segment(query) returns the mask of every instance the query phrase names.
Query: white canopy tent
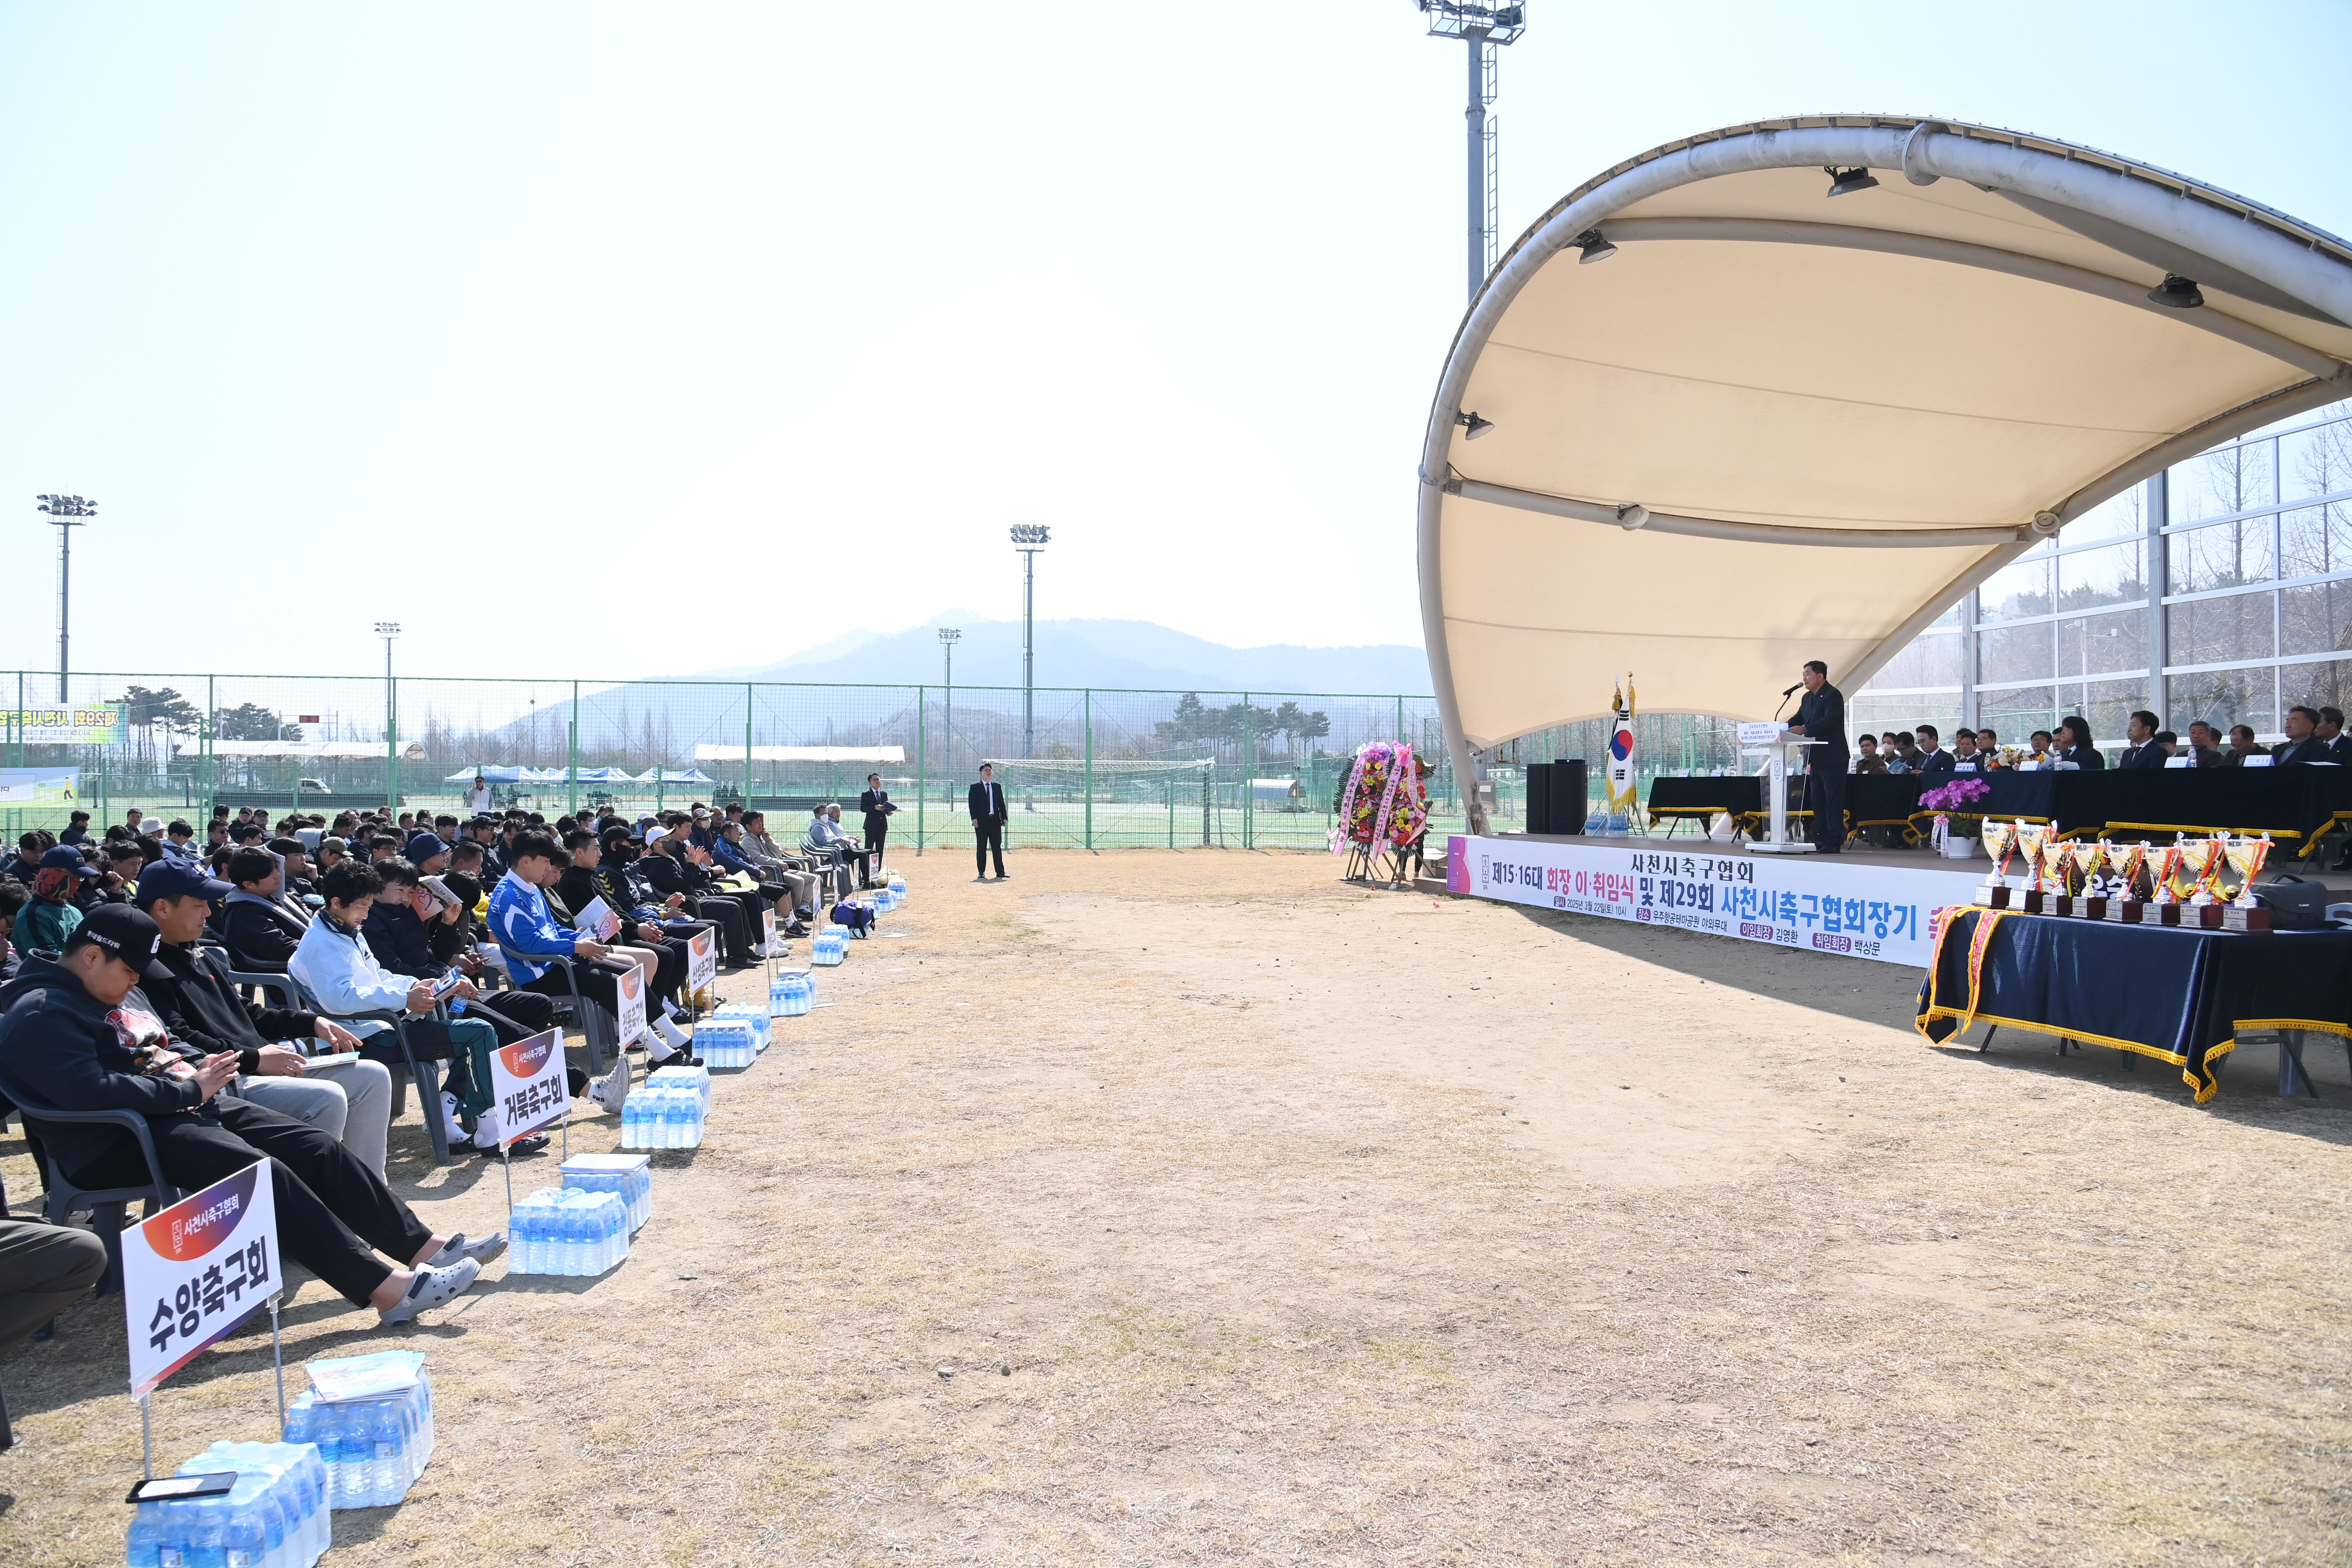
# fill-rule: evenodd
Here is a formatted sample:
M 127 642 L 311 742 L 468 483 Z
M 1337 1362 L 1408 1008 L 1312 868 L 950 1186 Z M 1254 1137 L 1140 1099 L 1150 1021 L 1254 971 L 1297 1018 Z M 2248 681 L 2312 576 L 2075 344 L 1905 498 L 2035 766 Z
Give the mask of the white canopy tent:
M 1452 348 L 1430 415 L 1420 470 L 1419 568 L 1431 673 L 1459 777 L 1473 777 L 1470 750 L 1605 711 L 1614 679 L 1632 670 L 1644 710 L 1761 718 L 1811 658 L 1849 694 L 1968 590 L 2040 540 L 2179 459 L 2352 392 L 2352 246 L 2278 213 L 2179 176 L 2056 142 L 1952 122 L 1858 115 L 1777 121 L 1715 131 L 1645 153 L 1577 189 L 1519 239 L 1475 300 Z
M 379 760 L 388 755 L 384 742 L 308 742 L 215 740 L 210 743 L 211 754 L 217 757 Z M 184 740 L 178 745 L 177 754 L 184 759 L 204 755 L 206 745 L 200 740 Z M 422 742 L 401 742 L 399 749 L 402 760 L 421 761 L 426 757 Z

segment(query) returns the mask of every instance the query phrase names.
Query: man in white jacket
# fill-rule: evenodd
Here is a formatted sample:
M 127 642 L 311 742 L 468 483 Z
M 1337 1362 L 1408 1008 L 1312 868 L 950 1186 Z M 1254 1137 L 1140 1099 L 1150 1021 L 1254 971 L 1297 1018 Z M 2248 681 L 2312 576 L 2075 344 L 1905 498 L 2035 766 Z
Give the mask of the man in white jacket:
M 383 970 L 361 932 L 383 882 L 380 874 L 352 858 L 339 863 L 319 884 L 326 907 L 305 934 L 289 964 L 289 973 L 325 1015 L 343 1019 L 362 1013 L 410 1013 L 409 1041 L 420 1056 L 446 1057 L 449 1063 L 443 1112 L 452 1121 L 475 1119 L 472 1147 L 487 1154 L 498 1152 L 499 1127 L 490 1091 L 490 1054 L 499 1045 L 494 1028 L 482 1019 L 436 1020 L 435 982 L 430 978 L 412 981 Z M 388 1024 L 364 1020 L 347 1026 L 366 1039 L 362 1052 L 390 1064 L 402 1062 Z M 548 1136 L 535 1133 L 513 1143 L 513 1153 L 530 1153 L 547 1146 Z M 478 994 L 462 978 L 450 995 L 467 999 Z

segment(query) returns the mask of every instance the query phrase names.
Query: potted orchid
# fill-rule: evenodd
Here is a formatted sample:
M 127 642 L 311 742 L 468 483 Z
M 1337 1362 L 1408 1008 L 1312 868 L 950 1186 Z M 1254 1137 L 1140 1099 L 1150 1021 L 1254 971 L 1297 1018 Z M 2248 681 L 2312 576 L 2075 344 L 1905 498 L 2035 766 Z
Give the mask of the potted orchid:
M 1974 855 L 1982 832 L 1982 817 L 1976 806 L 1992 793 L 1988 783 L 1977 778 L 1957 778 L 1945 784 L 1922 793 L 1917 802 L 1922 809 L 1935 813 L 1931 841 L 1937 854 L 1949 858 L 1969 858 Z M 1968 814 L 1958 825 L 1953 824 L 1954 814 Z

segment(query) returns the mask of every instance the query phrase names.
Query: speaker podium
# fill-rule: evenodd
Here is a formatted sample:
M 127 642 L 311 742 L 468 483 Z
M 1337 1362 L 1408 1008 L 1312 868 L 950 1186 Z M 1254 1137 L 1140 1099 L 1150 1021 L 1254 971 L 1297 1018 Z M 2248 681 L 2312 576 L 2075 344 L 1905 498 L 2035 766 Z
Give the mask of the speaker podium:
M 1790 836 L 1790 781 L 1792 774 L 1801 778 L 1805 764 L 1805 749 L 1822 742 L 1797 735 L 1782 729 L 1763 743 L 1767 757 L 1760 776 L 1764 782 L 1765 835 L 1752 838 L 1748 847 L 1753 852 L 1799 854 L 1815 852 L 1817 846 L 1803 837 Z

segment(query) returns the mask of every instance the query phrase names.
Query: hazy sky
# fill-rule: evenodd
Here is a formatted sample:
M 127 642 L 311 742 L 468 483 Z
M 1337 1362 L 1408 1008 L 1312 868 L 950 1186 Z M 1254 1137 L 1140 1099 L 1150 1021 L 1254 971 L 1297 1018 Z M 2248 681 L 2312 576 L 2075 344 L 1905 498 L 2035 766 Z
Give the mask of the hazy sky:
M 1048 522 L 1039 614 L 1141 617 L 1229 643 L 1417 641 L 1412 471 L 1430 392 L 1463 306 L 1462 47 L 1426 38 L 1410 0 L 1296 0 L 1296 4 L 488 5 L 0 4 L 0 496 L 15 495 L 16 604 L 0 665 L 54 663 L 54 534 L 32 509 L 36 491 L 80 491 L 102 506 L 77 550 L 76 668 L 354 672 L 381 668 L 373 621 L 403 621 L 400 668 L 414 673 L 625 676 L 763 662 L 861 625 L 893 630 L 949 606 L 1017 616 L 1020 581 L 1007 524 Z M 1529 33 L 1501 61 L 1505 237 L 1601 167 L 1680 134 L 1769 115 L 1831 110 L 1937 113 L 2084 142 L 2203 177 L 2342 234 L 2352 230 L 2342 103 L 2352 5 L 1612 5 L 1533 0 Z

